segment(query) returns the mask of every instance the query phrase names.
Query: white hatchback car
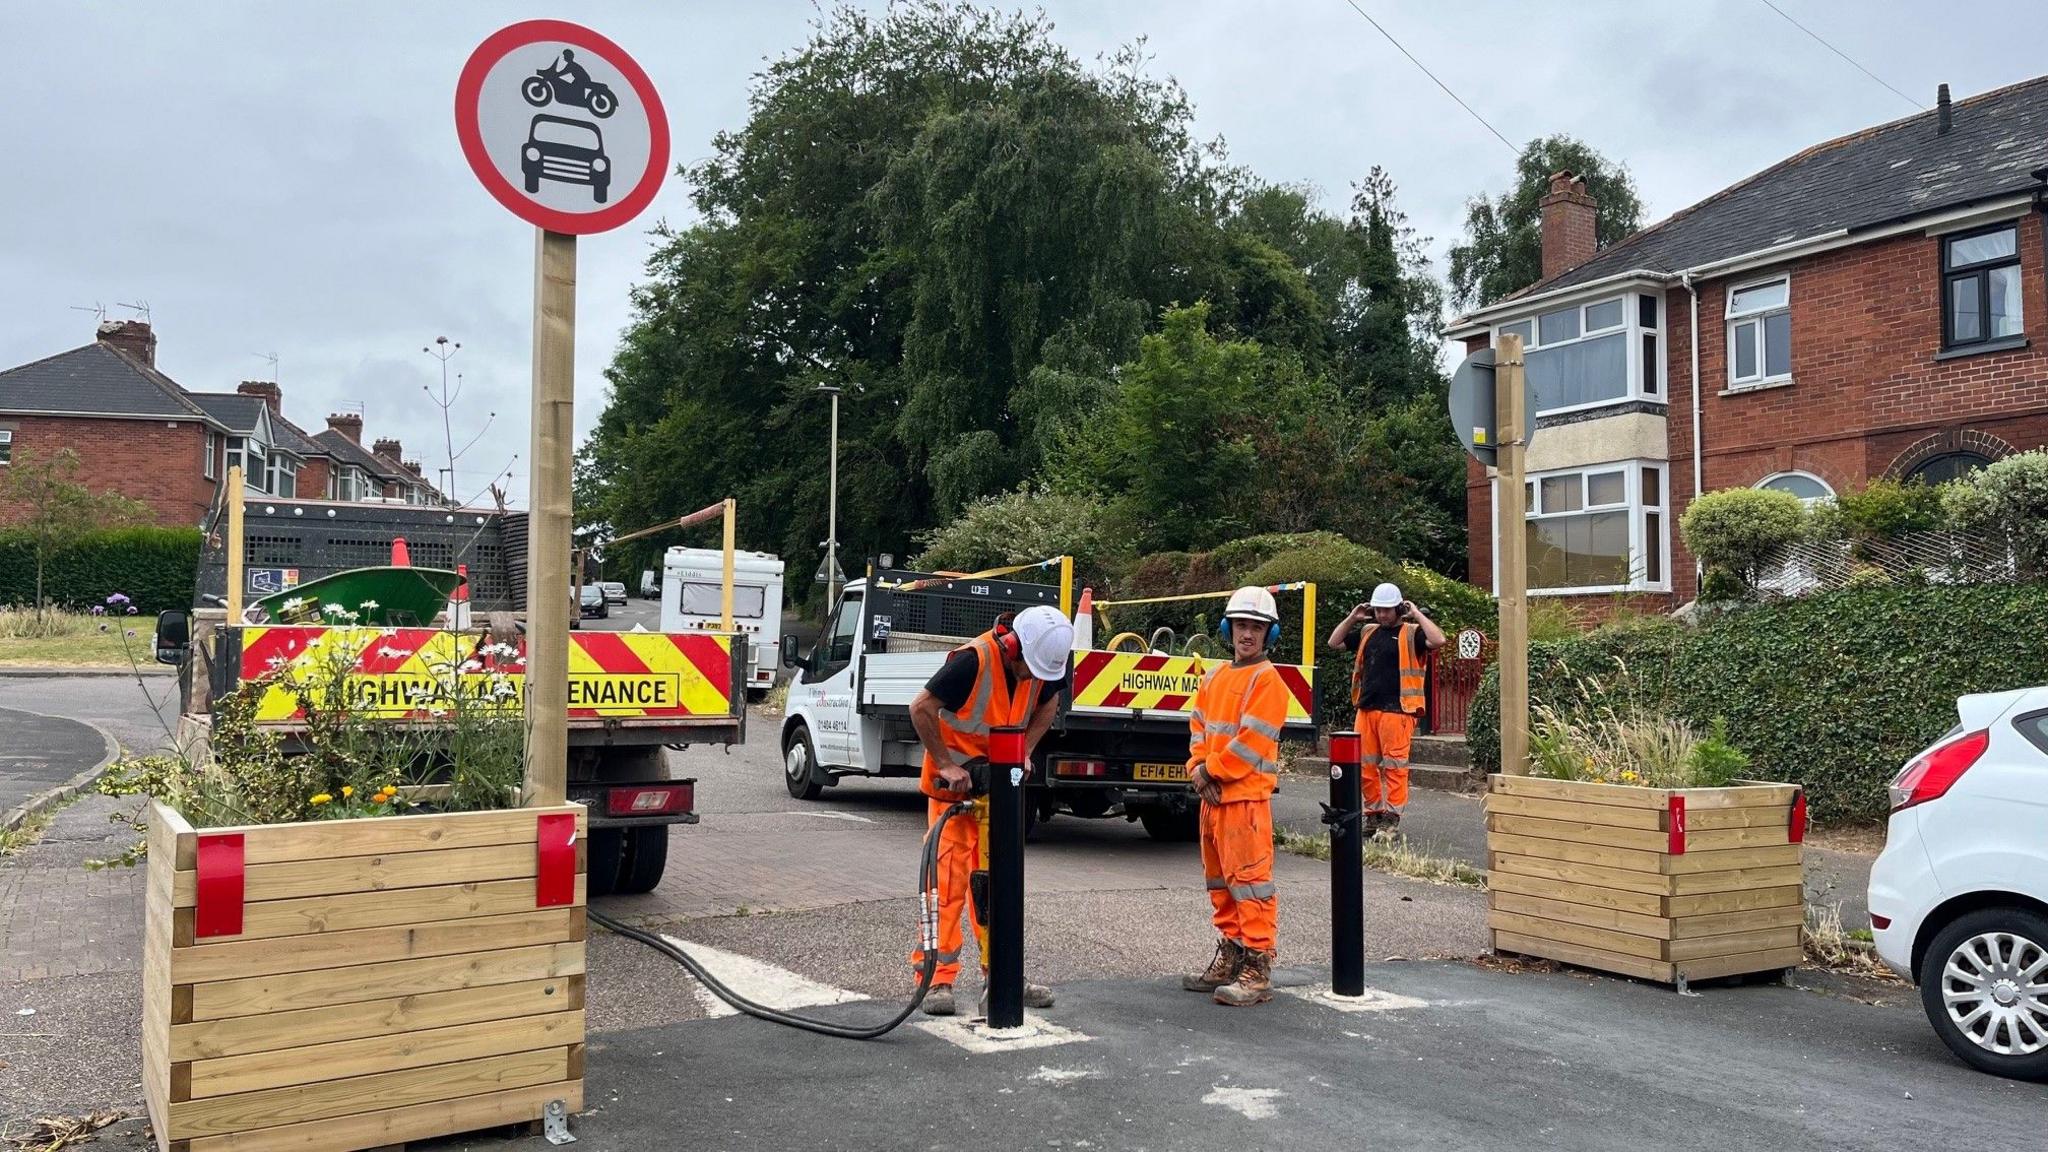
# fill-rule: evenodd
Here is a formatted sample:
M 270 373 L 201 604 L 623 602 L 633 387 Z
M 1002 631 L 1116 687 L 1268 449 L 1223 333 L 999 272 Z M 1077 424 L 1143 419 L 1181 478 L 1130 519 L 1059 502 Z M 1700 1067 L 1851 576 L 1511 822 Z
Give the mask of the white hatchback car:
M 1892 810 L 1885 849 L 1872 867 L 1868 898 L 1876 947 L 1885 962 L 1918 983 L 1925 1012 L 1942 1040 L 1962 1059 L 1985 1071 L 2016 1078 L 2048 1079 L 2048 686 L 1958 698 L 1958 725 L 1906 766 L 1889 788 Z

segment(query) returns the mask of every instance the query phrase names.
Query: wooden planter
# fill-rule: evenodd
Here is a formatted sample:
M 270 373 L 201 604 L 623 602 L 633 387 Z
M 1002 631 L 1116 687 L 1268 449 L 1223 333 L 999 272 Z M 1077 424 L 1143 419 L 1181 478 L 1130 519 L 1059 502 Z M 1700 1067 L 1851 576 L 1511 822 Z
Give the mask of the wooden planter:
M 577 1111 L 582 1103 L 585 938 L 584 809 L 572 806 L 211 829 L 198 833 L 174 811 L 158 803 L 151 810 L 144 956 L 143 1055 L 145 1097 L 160 1151 L 345 1152 L 538 1119 L 551 1100 Z
M 1540 957 L 1639 978 L 1671 983 L 1789 968 L 1802 961 L 1804 799 L 1795 785 L 1746 782 L 1726 788 L 1660 789 L 1493 775 L 1484 801 L 1488 833 L 1489 929 L 1495 951 Z

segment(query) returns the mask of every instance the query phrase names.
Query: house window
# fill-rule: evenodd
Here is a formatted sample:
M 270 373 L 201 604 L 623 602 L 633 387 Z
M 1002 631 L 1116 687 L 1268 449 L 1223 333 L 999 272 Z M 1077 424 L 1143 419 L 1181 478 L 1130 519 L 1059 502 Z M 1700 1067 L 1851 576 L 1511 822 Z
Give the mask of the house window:
M 1989 466 L 1993 461 L 1978 453 L 1963 451 L 1936 456 L 1923 462 L 1913 469 L 1908 479 L 1920 481 L 1932 486 L 1960 478 Z
M 226 465 L 229 470 L 245 468 L 244 462 L 246 443 L 245 438 L 239 437 L 232 437 L 227 440 L 228 449 L 226 459 Z
M 271 468 L 271 484 L 269 491 L 278 497 L 289 499 L 296 498 L 296 474 L 299 466 L 288 457 L 278 454 L 270 456 Z
M 1642 296 L 1638 304 L 1626 295 L 1551 310 L 1529 318 L 1498 326 L 1497 334 L 1518 334 L 1524 342 L 1526 371 L 1536 396 L 1538 415 L 1602 406 L 1641 397 L 1656 398 L 1661 392 L 1655 328 L 1656 306 L 1654 297 Z
M 217 465 L 221 442 L 218 434 L 208 429 L 204 434 L 203 477 L 210 480 L 217 478 Z
M 12 430 L 0 429 L 0 466 L 11 462 L 12 443 L 14 434 Z
M 1770 281 L 1735 287 L 1729 293 L 1727 312 L 1728 319 L 1729 379 L 1730 387 L 1753 386 L 1791 380 L 1789 279 L 1783 277 Z
M 2023 333 L 2020 266 L 2016 225 L 2008 224 L 1992 229 L 1942 239 L 1942 277 L 1944 310 L 1944 347 L 1953 349 L 2017 338 Z
M 1831 487 L 1819 478 L 1808 473 L 1795 471 L 1776 474 L 1758 482 L 1755 487 L 1759 489 L 1785 491 L 1795 496 L 1808 506 L 1832 500 L 1835 494 Z
M 1664 589 L 1666 580 L 1666 470 L 1661 463 L 1631 461 L 1539 474 L 1528 481 L 1527 547 L 1528 587 L 1531 592 L 1574 593 Z

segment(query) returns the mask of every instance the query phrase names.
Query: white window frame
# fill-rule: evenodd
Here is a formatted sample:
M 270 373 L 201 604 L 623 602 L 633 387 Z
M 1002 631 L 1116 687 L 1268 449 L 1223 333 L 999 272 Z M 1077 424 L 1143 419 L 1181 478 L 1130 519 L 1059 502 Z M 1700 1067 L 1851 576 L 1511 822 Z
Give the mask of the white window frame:
M 14 429 L 0 429 L 0 466 L 11 464 Z
M 1528 596 L 1562 596 L 1671 591 L 1672 556 L 1671 541 L 1673 529 L 1670 512 L 1671 464 L 1665 459 L 1631 458 L 1526 474 L 1525 479 L 1536 494 L 1527 517 L 1530 522 L 1603 512 L 1626 511 L 1629 525 L 1629 580 L 1623 584 L 1558 588 L 1527 587 Z M 1567 512 L 1543 513 L 1537 509 L 1543 479 L 1575 474 L 1581 477 L 1581 508 Z M 1625 484 L 1623 503 L 1584 506 L 1586 476 L 1620 472 Z M 1492 507 L 1490 518 L 1494 531 L 1492 567 L 1493 593 L 1498 596 L 1500 567 L 1499 477 L 1495 474 L 1490 483 Z M 1648 579 L 1647 514 L 1659 515 L 1659 553 L 1662 559 L 1662 579 L 1653 582 Z M 1657 468 L 1660 489 L 1647 504 L 1643 490 L 1643 468 Z
M 1668 395 L 1665 301 L 1662 289 L 1628 287 L 1571 304 L 1548 307 L 1494 324 L 1489 333 L 1492 346 L 1498 348 L 1501 332 L 1508 327 L 1528 323 L 1531 335 L 1524 340 L 1524 353 L 1561 346 L 1624 333 L 1627 392 L 1619 397 L 1553 408 L 1544 408 L 1530 415 L 1544 417 L 1614 407 L 1638 402 L 1666 403 Z M 1540 316 L 1576 308 L 1579 314 L 1579 335 L 1571 339 L 1540 344 Z M 1593 307 L 1619 301 L 1623 315 L 1620 325 L 1587 332 L 1586 312 Z M 1657 336 L 1656 393 L 1643 389 L 1642 338 L 1646 333 Z M 1639 297 L 1648 296 L 1656 301 L 1657 325 L 1652 328 L 1641 323 Z
M 1801 497 L 1802 504 L 1811 507 L 1817 504 L 1833 502 L 1837 494 L 1833 487 L 1821 477 L 1803 470 L 1793 469 L 1773 473 L 1757 481 L 1752 487 L 1759 490 L 1769 489 L 1774 481 L 1790 478 L 1803 478 L 1816 484 L 1826 492 L 1826 496 L 1810 498 Z
M 273 453 L 270 458 L 271 464 L 271 491 L 282 499 L 296 499 L 296 478 L 298 471 L 298 463 L 289 456 L 282 453 Z M 284 491 L 288 485 L 291 491 Z
M 1779 273 L 1767 277 L 1729 285 L 1726 295 L 1724 339 L 1724 354 L 1727 370 L 1727 390 L 1732 392 L 1788 385 L 1794 380 L 1791 370 L 1792 348 L 1786 350 L 1787 371 L 1777 376 L 1768 373 L 1768 351 L 1765 335 L 1767 318 L 1784 312 L 1788 317 L 1788 342 L 1791 292 L 1790 273 Z M 1744 323 L 1754 323 L 1757 376 L 1737 377 L 1736 372 L 1735 328 Z M 1782 283 L 1785 289 L 1785 304 L 1772 307 L 1739 311 L 1735 307 L 1735 297 L 1739 293 Z
M 225 463 L 228 469 L 239 467 L 245 471 L 245 482 L 247 474 L 246 455 L 248 441 L 247 437 L 231 436 L 226 438 Z
M 204 445 L 203 478 L 213 480 L 217 478 L 221 443 L 221 434 L 206 428 L 203 432 Z

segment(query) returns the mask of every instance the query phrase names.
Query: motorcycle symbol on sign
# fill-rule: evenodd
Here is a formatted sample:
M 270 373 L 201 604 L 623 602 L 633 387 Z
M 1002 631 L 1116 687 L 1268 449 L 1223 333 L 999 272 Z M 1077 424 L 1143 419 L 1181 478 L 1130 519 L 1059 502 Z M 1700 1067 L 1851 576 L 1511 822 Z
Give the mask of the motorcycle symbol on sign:
M 559 62 L 537 69 L 535 75 L 526 79 L 521 86 L 522 96 L 534 107 L 543 107 L 553 102 L 587 109 L 599 119 L 610 117 L 617 107 L 616 98 L 609 87 L 592 79 L 587 71 L 575 63 L 573 50 L 565 48 L 561 52 Z

